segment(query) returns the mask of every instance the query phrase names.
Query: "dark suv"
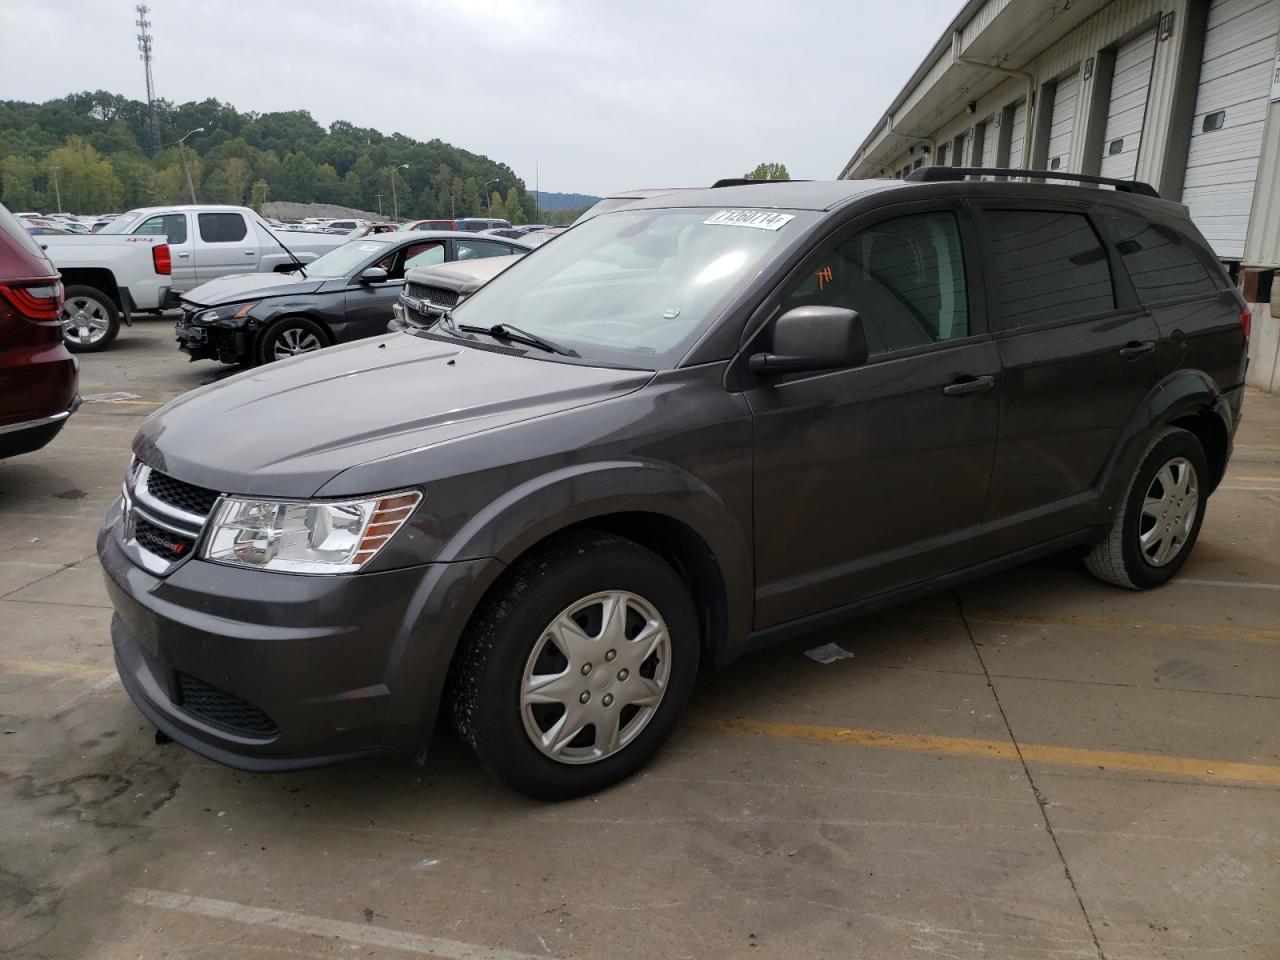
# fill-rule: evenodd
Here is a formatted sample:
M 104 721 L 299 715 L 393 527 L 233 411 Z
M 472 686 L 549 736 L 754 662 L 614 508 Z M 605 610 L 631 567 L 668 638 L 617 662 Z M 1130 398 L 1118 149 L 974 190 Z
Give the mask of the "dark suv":
M 119 671 L 129 695 L 160 730 L 204 755 L 249 770 L 280 770 L 425 744 L 442 705 L 488 771 L 536 797 L 571 797 L 620 780 L 652 756 L 673 727 L 701 666 L 722 664 L 753 648 L 1058 550 L 1081 549 L 1091 572 L 1124 588 L 1151 588 L 1171 578 L 1186 560 L 1227 462 L 1241 405 L 1249 314 L 1184 209 L 1139 184 L 1108 182 L 1117 189 L 958 179 L 973 172 L 940 170 L 897 181 L 765 183 L 665 194 L 597 216 L 523 258 L 434 325 L 336 347 L 197 389 L 152 415 L 138 432 L 123 490 L 98 541 L 116 616 L 111 627 Z

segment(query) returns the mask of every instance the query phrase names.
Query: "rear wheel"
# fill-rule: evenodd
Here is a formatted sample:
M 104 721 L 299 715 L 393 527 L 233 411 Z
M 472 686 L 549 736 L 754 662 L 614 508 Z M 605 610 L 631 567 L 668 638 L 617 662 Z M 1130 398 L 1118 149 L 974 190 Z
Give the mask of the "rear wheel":
M 255 359 L 259 363 L 267 363 L 319 350 L 328 345 L 328 338 L 323 328 L 317 323 L 305 317 L 287 317 L 273 323 L 260 337 Z
M 1100 579 L 1130 589 L 1147 589 L 1163 584 L 1173 577 L 1185 562 L 1196 542 L 1204 514 L 1208 473 L 1206 457 L 1198 437 L 1185 429 L 1167 428 L 1152 441 L 1139 464 L 1107 538 L 1093 548 L 1085 560 L 1088 570 Z
M 78 285 L 66 287 L 61 322 L 64 341 L 69 350 L 79 353 L 105 350 L 115 340 L 119 331 L 120 321 L 118 309 L 109 297 L 95 288 Z
M 694 608 L 683 580 L 660 557 L 636 543 L 604 534 L 579 535 L 547 547 L 516 566 L 487 601 L 470 626 L 454 665 L 448 701 L 454 724 L 489 773 L 520 792 L 542 799 L 565 799 L 599 790 L 634 773 L 654 755 L 671 731 L 691 691 L 698 665 L 699 636 Z

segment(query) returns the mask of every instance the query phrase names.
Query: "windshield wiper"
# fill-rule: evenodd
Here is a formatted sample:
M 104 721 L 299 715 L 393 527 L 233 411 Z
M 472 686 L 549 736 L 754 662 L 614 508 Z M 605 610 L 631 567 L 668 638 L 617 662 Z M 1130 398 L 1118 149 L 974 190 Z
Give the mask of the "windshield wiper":
M 450 317 L 450 324 L 463 332 L 487 334 L 499 339 L 505 339 L 521 343 L 566 357 L 580 357 L 581 355 L 576 351 L 510 324 L 499 323 L 489 327 L 474 325 L 455 325 Z

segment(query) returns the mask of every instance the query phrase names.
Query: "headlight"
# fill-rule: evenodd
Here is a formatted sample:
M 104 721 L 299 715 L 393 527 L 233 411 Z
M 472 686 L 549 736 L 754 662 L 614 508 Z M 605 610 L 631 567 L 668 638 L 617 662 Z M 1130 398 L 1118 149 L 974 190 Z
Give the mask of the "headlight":
M 192 321 L 198 323 L 212 323 L 221 320 L 234 318 L 239 319 L 245 317 L 258 302 L 252 302 L 244 304 L 220 307 L 201 311 L 193 315 Z
M 216 511 L 201 555 L 208 560 L 251 568 L 309 574 L 331 574 L 355 572 L 371 560 L 409 518 L 423 497 L 418 491 L 406 491 L 369 499 L 341 501 L 278 501 L 231 497 L 222 498 Z

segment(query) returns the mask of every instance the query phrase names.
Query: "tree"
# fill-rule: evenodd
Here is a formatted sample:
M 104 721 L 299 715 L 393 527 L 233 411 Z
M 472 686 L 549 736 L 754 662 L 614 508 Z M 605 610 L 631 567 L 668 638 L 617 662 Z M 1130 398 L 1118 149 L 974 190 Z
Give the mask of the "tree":
M 35 160 L 28 156 L 9 155 L 0 162 L 0 200 L 12 211 L 41 210 L 44 206 L 44 193 L 35 186 L 38 172 Z
M 521 224 L 527 222 L 527 217 L 519 198 L 516 188 L 514 186 L 509 189 L 504 203 L 505 213 L 505 218 L 514 224 Z
M 54 150 L 48 156 L 47 169 L 58 168 L 58 189 L 54 193 L 60 193 L 63 208 L 80 213 L 100 212 L 117 209 L 122 203 L 124 188 L 109 162 L 82 137 L 73 135 L 67 139 L 65 145 Z
M 497 191 L 493 191 L 490 196 L 484 216 L 502 219 L 506 219 L 506 210 L 501 195 Z
M 757 180 L 791 180 L 785 164 L 766 162 L 758 164 L 756 168 L 744 174 L 744 179 Z

